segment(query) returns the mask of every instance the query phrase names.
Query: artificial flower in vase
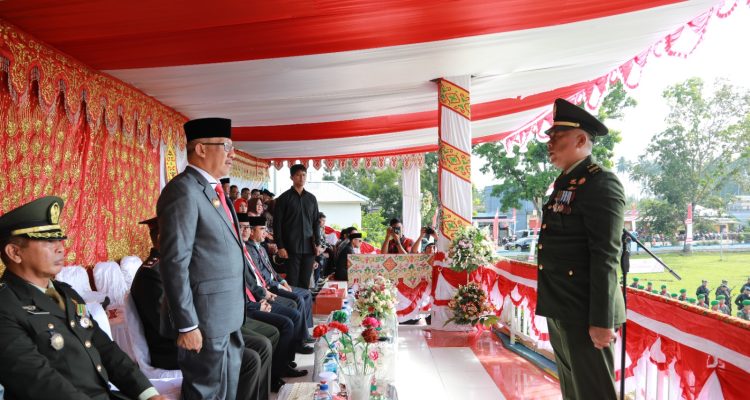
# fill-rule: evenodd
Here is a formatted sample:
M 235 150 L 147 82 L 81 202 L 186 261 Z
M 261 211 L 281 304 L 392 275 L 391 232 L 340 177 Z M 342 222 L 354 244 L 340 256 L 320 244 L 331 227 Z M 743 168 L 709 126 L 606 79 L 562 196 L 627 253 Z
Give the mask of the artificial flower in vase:
M 347 325 L 337 321 L 333 321 L 327 324 L 317 325 L 313 330 L 313 337 L 319 340 L 323 338 L 330 349 L 336 353 L 336 360 L 340 376 L 345 384 L 349 400 L 369 400 L 371 383 L 376 369 L 376 364 L 379 354 L 374 344 L 378 342 L 379 336 L 377 329 L 379 323 L 375 318 L 364 318 L 362 326 L 364 329 L 360 335 L 352 335 Z
M 381 275 L 360 284 L 355 296 L 356 299 L 355 306 L 361 316 L 370 316 L 382 320 L 395 316 L 398 301 L 395 287 L 391 281 Z

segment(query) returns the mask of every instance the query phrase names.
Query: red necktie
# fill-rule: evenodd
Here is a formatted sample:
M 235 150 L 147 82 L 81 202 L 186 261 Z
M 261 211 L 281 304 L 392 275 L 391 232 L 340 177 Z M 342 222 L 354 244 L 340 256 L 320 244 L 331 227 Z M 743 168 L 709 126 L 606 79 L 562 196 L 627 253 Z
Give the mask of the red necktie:
M 215 186 L 215 190 L 218 196 L 222 206 L 231 225 L 234 227 L 234 224 L 232 215 L 227 204 L 225 195 L 223 191 L 222 185 L 220 183 Z M 235 229 L 233 229 L 238 238 L 239 236 Z
M 243 250 L 246 257 L 250 265 L 250 267 L 253 271 L 255 276 L 259 279 L 262 284 L 262 287 L 267 288 L 267 286 L 266 282 L 263 278 L 259 271 L 256 267 L 250 255 L 245 246 L 243 246 Z

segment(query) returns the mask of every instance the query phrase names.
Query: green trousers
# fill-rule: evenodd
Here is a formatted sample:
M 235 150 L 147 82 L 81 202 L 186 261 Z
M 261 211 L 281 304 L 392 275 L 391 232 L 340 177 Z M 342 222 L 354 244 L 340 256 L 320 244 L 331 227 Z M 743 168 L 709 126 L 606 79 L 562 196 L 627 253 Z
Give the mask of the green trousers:
M 259 335 L 266 337 L 271 342 L 273 350 L 275 350 L 279 341 L 279 332 L 277 328 L 270 324 L 259 321 L 253 319 L 247 318 L 244 324 L 241 328 L 241 330 L 243 337 L 250 335 L 252 336 Z
M 595 347 L 588 332 L 588 324 L 574 323 L 547 318 L 549 333 L 557 365 L 561 390 L 564 399 L 569 400 L 614 400 L 618 398 L 614 380 L 614 354 L 613 343 L 608 347 L 600 350 Z

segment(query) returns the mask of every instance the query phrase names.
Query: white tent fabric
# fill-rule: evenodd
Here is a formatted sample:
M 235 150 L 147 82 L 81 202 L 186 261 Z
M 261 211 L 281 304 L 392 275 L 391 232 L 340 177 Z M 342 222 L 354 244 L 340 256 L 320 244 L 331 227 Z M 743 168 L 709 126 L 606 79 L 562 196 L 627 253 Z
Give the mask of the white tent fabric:
M 403 232 L 405 237 L 415 240 L 419 235 L 421 224 L 421 216 L 420 169 L 416 166 L 402 169 L 402 194 L 403 198 L 402 207 L 402 218 Z M 405 250 L 410 251 L 410 249 Z
M 442 76 L 472 74 L 472 105 L 505 99 L 516 99 L 604 76 L 696 16 L 708 10 L 715 2 L 711 0 L 695 0 L 589 20 L 538 28 L 406 45 L 270 59 L 107 71 L 182 112 L 190 118 L 220 115 L 232 118 L 235 127 L 258 127 L 355 120 L 361 118 L 421 112 L 435 110 L 435 85 L 429 81 Z M 337 138 L 322 142 L 317 138 L 276 142 L 272 134 L 260 140 L 236 140 L 242 149 L 260 158 L 288 158 L 292 157 L 355 154 L 365 151 L 391 151 L 408 146 L 406 141 L 435 144 L 435 124 L 417 132 L 400 131 L 364 137 Z M 489 127 L 488 135 L 519 129 L 524 122 L 512 112 L 499 118 L 514 118 L 515 122 Z

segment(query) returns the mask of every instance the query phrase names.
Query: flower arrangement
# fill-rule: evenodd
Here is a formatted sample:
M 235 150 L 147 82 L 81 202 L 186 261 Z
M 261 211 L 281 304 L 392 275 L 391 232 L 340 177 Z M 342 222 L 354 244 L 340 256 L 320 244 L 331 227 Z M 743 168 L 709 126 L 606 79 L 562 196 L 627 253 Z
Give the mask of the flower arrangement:
M 377 349 L 370 349 L 371 345 L 379 341 L 379 334 L 377 330 L 381 324 L 376 318 L 368 317 L 362 320 L 363 331 L 357 337 L 351 334 L 348 326 L 338 321 L 317 325 L 313 330 L 313 337 L 317 339 L 323 338 L 330 349 L 337 354 L 336 361 L 341 372 L 350 375 L 364 375 L 373 373 L 376 367 L 375 363 L 379 357 Z M 329 332 L 337 332 L 339 335 L 328 335 Z
M 493 265 L 496 259 L 492 243 L 487 238 L 487 233 L 471 225 L 460 228 L 456 233 L 452 241 L 448 254 L 451 260 L 450 268 L 455 271 L 471 273 L 481 267 L 488 265 Z
M 446 325 L 451 322 L 453 322 L 458 325 L 468 325 L 472 326 L 481 324 L 488 327 L 498 322 L 498 317 L 493 313 L 493 309 L 487 299 L 486 293 L 475 282 L 471 282 L 466 285 L 460 286 L 453 299 L 449 301 L 448 306 L 453 313 L 453 317 L 446 321 Z
M 368 280 L 361 284 L 355 294 L 356 302 L 355 301 L 356 308 L 360 315 L 367 316 L 372 316 L 381 320 L 387 317 L 394 316 L 396 311 L 396 306 L 398 301 L 395 287 L 388 279 L 378 275 L 375 279 Z

